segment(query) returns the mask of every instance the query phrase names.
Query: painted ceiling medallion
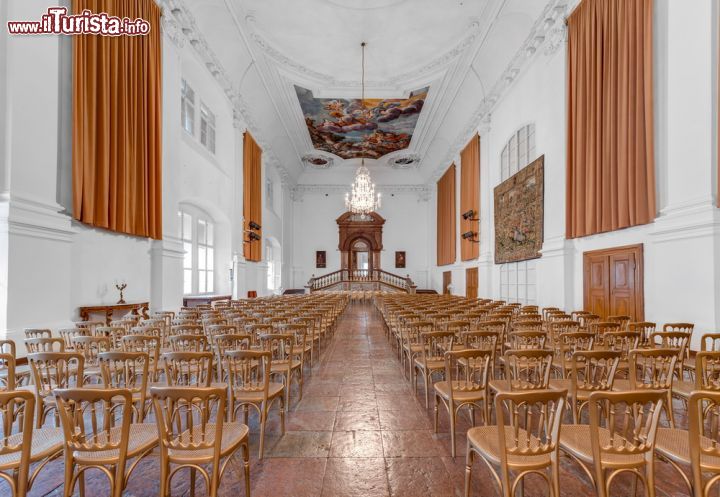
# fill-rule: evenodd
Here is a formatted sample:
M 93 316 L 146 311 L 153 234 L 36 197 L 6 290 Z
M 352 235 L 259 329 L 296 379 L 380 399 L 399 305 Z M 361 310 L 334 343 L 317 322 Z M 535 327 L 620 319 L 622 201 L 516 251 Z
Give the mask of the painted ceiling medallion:
M 363 0 L 362 2 L 358 2 L 358 0 L 326 0 L 327 2 L 340 7 L 357 10 L 367 10 L 390 7 L 407 2 L 407 0 Z
M 334 159 L 330 157 L 326 157 L 318 154 L 306 154 L 302 159 L 305 164 L 313 168 L 318 169 L 327 169 L 333 166 L 334 162 Z
M 314 148 L 336 155 L 344 159 L 363 158 L 376 159 L 390 153 L 408 148 L 428 93 L 428 87 L 412 92 L 407 99 L 352 99 L 314 98 L 311 91 L 295 85 L 297 95 Z
M 388 162 L 391 167 L 395 169 L 408 169 L 419 166 L 420 158 L 417 154 L 406 154 L 392 157 Z

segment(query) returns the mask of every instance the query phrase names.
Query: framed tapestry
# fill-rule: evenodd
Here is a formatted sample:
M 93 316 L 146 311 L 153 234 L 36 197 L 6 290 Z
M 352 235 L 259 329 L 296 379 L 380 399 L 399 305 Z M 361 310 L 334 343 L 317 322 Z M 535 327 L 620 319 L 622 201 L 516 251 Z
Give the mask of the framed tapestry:
M 495 256 L 495 263 L 498 264 L 539 258 L 543 240 L 544 208 L 544 155 L 536 160 L 502 183 L 494 189 Z
M 326 268 L 326 251 L 316 251 L 316 268 Z
M 395 268 L 405 268 L 406 266 L 406 252 L 404 251 L 396 251 L 395 254 Z

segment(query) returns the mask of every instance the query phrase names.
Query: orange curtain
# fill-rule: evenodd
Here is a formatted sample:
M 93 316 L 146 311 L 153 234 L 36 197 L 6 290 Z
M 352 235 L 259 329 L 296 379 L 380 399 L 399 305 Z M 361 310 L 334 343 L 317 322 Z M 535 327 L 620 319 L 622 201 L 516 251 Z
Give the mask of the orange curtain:
M 461 153 L 461 169 L 460 196 L 461 214 L 473 210 L 474 212 L 473 219 L 479 219 L 480 204 L 480 180 L 479 176 L 480 172 L 480 137 L 476 134 L 465 147 Z M 479 244 L 469 239 L 461 239 L 461 257 L 462 261 L 466 261 L 475 259 L 479 257 Z M 471 231 L 477 233 L 476 240 L 479 240 L 479 221 L 460 219 L 461 227 L 460 232 L 465 233 Z
M 243 151 L 243 188 L 244 192 L 243 201 L 244 231 L 250 230 L 250 221 L 262 226 L 262 205 L 261 176 L 262 150 L 247 130 L 244 134 Z M 244 258 L 249 261 L 258 262 L 262 260 L 262 239 L 244 243 Z M 259 235 L 263 235 L 261 230 L 252 230 Z M 249 240 L 246 232 L 243 239 Z
M 566 233 L 569 239 L 653 222 L 656 215 L 653 141 L 652 16 L 653 0 L 584 0 L 568 19 L 568 135 Z
M 456 261 L 456 189 L 455 185 L 456 177 L 456 168 L 453 163 L 442 177 L 437 183 L 437 265 L 440 266 L 452 264 Z
M 152 25 L 148 35 L 114 37 L 91 35 L 74 36 L 73 85 L 73 137 L 72 152 L 73 174 L 73 217 L 89 225 L 127 234 L 162 239 L 162 81 L 160 9 L 153 0 L 73 0 L 73 10 L 76 14 L 86 9 L 96 13 L 105 12 L 113 16 L 144 19 Z

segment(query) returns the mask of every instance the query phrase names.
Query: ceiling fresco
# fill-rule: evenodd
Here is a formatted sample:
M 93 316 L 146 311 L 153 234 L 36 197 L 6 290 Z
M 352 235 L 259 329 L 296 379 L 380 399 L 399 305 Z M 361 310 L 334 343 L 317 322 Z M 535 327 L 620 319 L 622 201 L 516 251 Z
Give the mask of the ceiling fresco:
M 344 159 L 365 158 L 377 159 L 387 154 L 408 148 L 414 131 L 427 97 L 428 87 L 411 92 L 408 98 L 402 99 L 351 99 L 314 98 L 310 90 L 295 85 L 296 92 L 314 149 L 334 154 Z

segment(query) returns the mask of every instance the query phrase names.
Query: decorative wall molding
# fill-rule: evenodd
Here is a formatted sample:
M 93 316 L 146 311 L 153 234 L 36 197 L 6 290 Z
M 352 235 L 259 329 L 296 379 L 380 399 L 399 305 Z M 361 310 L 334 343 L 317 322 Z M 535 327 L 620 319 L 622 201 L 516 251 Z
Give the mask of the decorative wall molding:
M 562 44 L 562 33 L 565 29 L 564 23 L 568 10 L 568 0 L 551 0 L 547 5 L 532 27 L 528 36 L 509 63 L 505 70 L 479 105 L 466 125 L 458 135 L 449 149 L 445 159 L 441 161 L 429 180 L 433 182 L 438 180 L 457 154 L 472 136 L 480 127 L 486 115 L 489 115 L 506 94 L 518 77 L 535 57 L 540 49 L 545 47 L 545 53 L 554 53 Z M 553 45 L 552 51 L 546 47 Z
M 387 164 L 394 169 L 416 169 L 420 166 L 421 160 L 420 156 L 415 153 L 404 151 L 400 153 L 396 153 L 387 158 Z
M 34 198 L 5 193 L 0 196 L 0 232 L 5 232 L 9 234 L 69 243 L 72 242 L 75 231 L 72 226 L 72 220 L 68 214 L 62 213 L 63 207 L 58 204 L 45 202 Z
M 312 153 L 305 154 L 302 158 L 303 165 L 310 168 L 315 169 L 329 169 L 335 165 L 335 161 L 334 157 L 315 152 L 310 152 Z
M 306 194 L 325 194 L 344 195 L 349 189 L 349 185 L 323 184 L 299 184 L 292 187 L 290 191 L 293 201 L 302 202 Z M 418 196 L 418 201 L 428 201 L 431 193 L 429 185 L 398 185 L 378 185 L 375 190 L 383 195 L 398 194 L 414 194 Z

